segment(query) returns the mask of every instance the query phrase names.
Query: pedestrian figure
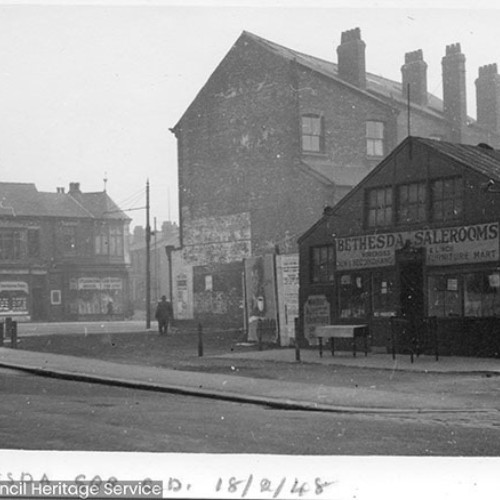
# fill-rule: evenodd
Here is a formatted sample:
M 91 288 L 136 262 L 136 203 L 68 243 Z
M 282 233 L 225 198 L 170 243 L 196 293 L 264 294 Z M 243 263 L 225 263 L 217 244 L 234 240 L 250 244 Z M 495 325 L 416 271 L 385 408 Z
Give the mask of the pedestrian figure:
M 107 304 L 107 312 L 108 320 L 110 320 L 113 314 L 113 303 L 111 299 L 110 299 Z
M 158 322 L 158 328 L 160 334 L 168 334 L 168 329 L 169 323 L 173 316 L 173 310 L 171 302 L 167 301 L 164 294 L 157 306 L 155 316 Z

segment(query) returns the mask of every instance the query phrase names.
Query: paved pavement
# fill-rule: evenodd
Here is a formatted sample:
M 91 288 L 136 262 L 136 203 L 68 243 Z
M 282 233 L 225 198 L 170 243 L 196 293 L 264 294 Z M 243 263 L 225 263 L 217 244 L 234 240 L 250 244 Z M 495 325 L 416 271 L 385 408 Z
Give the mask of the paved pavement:
M 395 396 L 393 392 L 366 388 L 331 387 L 320 384 L 303 383 L 188 371 L 124 364 L 79 357 L 29 351 L 0 347 L 0 366 L 17 369 L 48 376 L 150 390 L 187 394 L 233 401 L 260 404 L 287 409 L 347 412 L 445 412 L 468 411 L 472 412 L 495 411 L 490 408 L 464 408 L 462 399 L 449 395 L 445 397 L 426 394 L 399 394 Z M 493 359 L 441 357 L 438 362 L 432 357 L 421 356 L 412 364 L 408 356 L 397 356 L 395 362 L 389 354 L 373 354 L 354 357 L 348 353 L 340 353 L 334 357 L 329 353 L 320 358 L 317 351 L 301 351 L 301 363 L 341 364 L 367 369 L 408 370 L 425 372 L 478 373 L 487 373 L 500 376 L 500 360 Z M 263 360 L 296 363 L 294 350 L 285 348 L 261 351 L 241 352 L 217 357 L 256 358 Z

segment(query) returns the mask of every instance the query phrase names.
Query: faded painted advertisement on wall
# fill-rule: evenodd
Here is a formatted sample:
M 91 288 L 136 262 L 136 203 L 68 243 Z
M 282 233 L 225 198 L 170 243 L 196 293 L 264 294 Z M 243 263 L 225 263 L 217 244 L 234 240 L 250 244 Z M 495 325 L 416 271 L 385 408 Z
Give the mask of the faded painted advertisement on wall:
M 258 330 L 259 320 L 262 330 L 262 340 L 266 342 L 276 342 L 278 337 L 277 326 L 276 293 L 275 259 L 274 255 L 266 255 L 264 256 L 254 257 L 245 259 L 245 281 L 247 320 L 248 340 L 255 341 L 259 340 Z
M 469 264 L 495 261 L 499 260 L 499 224 L 496 222 L 483 224 L 445 228 L 423 229 L 415 231 L 356 236 L 336 239 L 336 264 L 337 270 L 350 269 L 359 269 L 371 267 L 393 266 L 395 262 L 395 251 L 408 243 L 413 246 L 426 248 L 426 264 L 430 266 L 435 265 L 450 265 Z
M 281 346 L 289 346 L 295 337 L 295 320 L 299 315 L 299 258 L 298 254 L 290 254 L 286 255 L 280 255 L 276 256 L 277 272 L 278 300 L 279 317 L 280 341 Z
M 251 232 L 250 213 L 242 213 L 216 217 L 208 217 L 191 220 L 187 219 L 183 223 L 183 256 L 185 263 L 194 266 L 201 266 L 213 264 L 222 264 L 240 261 L 251 256 Z
M 182 256 L 182 251 L 174 251 L 172 254 L 172 303 L 174 311 L 174 318 L 179 319 L 193 319 L 193 268 L 185 263 Z

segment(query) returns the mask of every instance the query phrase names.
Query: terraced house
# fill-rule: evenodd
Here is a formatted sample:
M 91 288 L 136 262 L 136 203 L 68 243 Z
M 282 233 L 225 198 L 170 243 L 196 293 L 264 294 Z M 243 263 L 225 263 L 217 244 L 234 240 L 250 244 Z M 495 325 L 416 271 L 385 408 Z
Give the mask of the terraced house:
M 117 206 L 105 191 L 88 193 L 81 192 L 79 183 L 70 183 L 69 193 L 63 188 L 57 188 L 57 193 L 39 192 L 35 185 L 30 183 L 0 183 L 0 316 L 13 316 L 20 320 L 58 321 L 63 320 L 93 320 L 109 316 L 122 319 L 129 311 L 129 265 L 127 239 L 129 219 Z
M 296 239 L 319 218 L 325 207 L 334 205 L 356 185 L 407 136 L 410 122 L 412 135 L 473 145 L 483 142 L 495 147 L 500 146 L 499 123 L 499 82 L 496 64 L 480 67 L 477 82 L 477 122 L 468 116 L 466 106 L 465 57 L 458 42 L 445 47 L 442 63 L 443 91 L 442 100 L 427 91 L 427 66 L 421 49 L 402 56 L 401 81 L 393 81 L 366 71 L 365 44 L 358 28 L 343 33 L 334 58 L 325 60 L 290 49 L 247 32 L 242 33 L 173 129 L 178 145 L 179 193 L 183 276 L 190 276 L 194 311 L 240 323 L 243 297 L 242 275 L 245 259 L 276 252 L 293 254 L 297 252 Z

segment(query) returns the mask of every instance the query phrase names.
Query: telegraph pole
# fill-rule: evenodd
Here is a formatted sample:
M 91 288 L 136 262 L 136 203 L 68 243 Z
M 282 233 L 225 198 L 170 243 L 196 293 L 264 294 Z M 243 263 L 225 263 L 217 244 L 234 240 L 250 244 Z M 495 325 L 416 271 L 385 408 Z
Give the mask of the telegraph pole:
M 151 324 L 151 282 L 150 259 L 150 246 L 151 238 L 150 215 L 149 187 L 149 178 L 146 184 L 146 228 L 145 232 L 146 244 L 146 329 L 150 330 Z

